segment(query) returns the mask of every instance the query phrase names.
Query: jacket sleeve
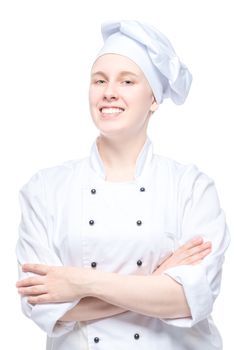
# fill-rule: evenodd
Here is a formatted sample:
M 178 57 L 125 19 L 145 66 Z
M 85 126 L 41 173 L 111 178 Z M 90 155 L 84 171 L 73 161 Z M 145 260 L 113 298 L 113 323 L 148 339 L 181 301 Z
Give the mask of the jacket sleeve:
M 19 193 L 19 200 L 21 211 L 21 220 L 19 226 L 19 237 L 16 246 L 16 254 L 18 262 L 19 280 L 24 279 L 34 274 L 22 272 L 21 266 L 25 263 L 37 263 L 57 266 L 61 266 L 62 263 L 58 255 L 52 247 L 51 243 L 50 230 L 48 226 L 48 213 L 46 205 L 46 199 L 41 170 L 31 177 L 27 184 L 22 187 Z M 30 318 L 43 330 L 51 337 L 57 337 L 70 331 L 75 327 L 75 322 L 57 322 L 65 313 L 76 305 L 79 301 L 60 303 L 53 303 L 32 305 L 27 302 L 27 297 L 21 297 L 21 304 L 23 313 Z
M 163 321 L 174 326 L 185 327 L 191 327 L 209 316 L 212 311 L 214 302 L 219 293 L 221 284 L 222 268 L 225 252 L 230 242 L 230 236 L 225 217 L 224 211 L 221 209 L 217 192 L 214 181 L 205 174 L 199 171 L 195 165 L 190 165 L 184 174 L 181 180 L 178 196 L 178 221 L 179 233 L 177 246 L 180 246 L 193 237 L 198 235 L 203 237 L 205 241 L 212 241 L 212 252 L 202 260 L 202 262 L 196 265 L 182 265 L 167 269 L 164 273 L 174 279 L 183 286 L 185 294 L 191 313 L 191 318 L 169 319 Z

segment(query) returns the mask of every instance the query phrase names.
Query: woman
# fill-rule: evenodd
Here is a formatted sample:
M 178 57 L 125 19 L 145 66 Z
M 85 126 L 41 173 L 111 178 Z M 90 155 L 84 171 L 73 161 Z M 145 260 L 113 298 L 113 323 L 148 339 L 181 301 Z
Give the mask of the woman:
M 214 181 L 192 164 L 183 165 L 175 161 L 153 153 L 153 146 L 147 134 L 149 119 L 166 97 L 178 104 L 183 104 L 188 94 L 192 78 L 186 66 L 179 59 L 167 38 L 153 27 L 136 21 L 121 21 L 104 23 L 102 29 L 104 44 L 92 67 L 89 97 L 91 116 L 100 133 L 93 144 L 89 157 L 38 171 L 19 192 L 22 213 L 17 250 L 20 278 L 16 285 L 21 296 L 23 312 L 47 333 L 47 349 L 59 350 L 70 349 L 164 349 L 168 350 L 197 349 L 222 349 L 222 341 L 210 315 L 220 288 L 222 264 L 230 240 L 224 212 L 220 207 Z

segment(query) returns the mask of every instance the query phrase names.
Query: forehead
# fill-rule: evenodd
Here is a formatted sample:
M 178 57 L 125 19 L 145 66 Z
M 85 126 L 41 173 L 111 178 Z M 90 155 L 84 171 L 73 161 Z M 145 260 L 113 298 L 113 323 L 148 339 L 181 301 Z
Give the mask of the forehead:
M 92 67 L 91 72 L 92 74 L 98 71 L 107 72 L 105 73 L 113 72 L 118 73 L 123 72 L 127 72 L 142 76 L 143 73 L 137 64 L 127 57 L 122 55 L 116 54 L 105 54 L 97 58 Z

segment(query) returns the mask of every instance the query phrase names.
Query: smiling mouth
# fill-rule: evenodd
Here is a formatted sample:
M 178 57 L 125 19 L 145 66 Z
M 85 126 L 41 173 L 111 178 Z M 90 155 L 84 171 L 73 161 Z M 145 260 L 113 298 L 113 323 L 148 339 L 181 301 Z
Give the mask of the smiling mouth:
M 124 109 L 119 107 L 102 107 L 101 109 L 100 107 L 100 112 L 105 115 L 118 115 L 124 111 Z

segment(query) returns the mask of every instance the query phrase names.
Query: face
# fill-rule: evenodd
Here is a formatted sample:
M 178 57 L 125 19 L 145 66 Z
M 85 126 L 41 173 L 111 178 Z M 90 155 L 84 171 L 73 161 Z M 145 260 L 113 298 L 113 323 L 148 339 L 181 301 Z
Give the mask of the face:
M 123 135 L 138 134 L 146 131 L 150 115 L 158 108 L 154 98 L 151 88 L 141 69 L 132 61 L 125 56 L 114 54 L 106 54 L 99 57 L 95 62 L 91 71 L 91 77 L 89 93 L 89 102 L 91 115 L 95 124 L 102 134 L 108 135 L 113 134 Z

